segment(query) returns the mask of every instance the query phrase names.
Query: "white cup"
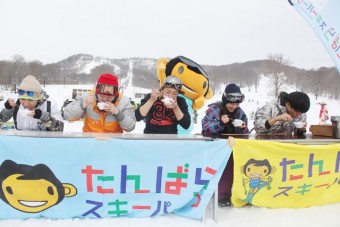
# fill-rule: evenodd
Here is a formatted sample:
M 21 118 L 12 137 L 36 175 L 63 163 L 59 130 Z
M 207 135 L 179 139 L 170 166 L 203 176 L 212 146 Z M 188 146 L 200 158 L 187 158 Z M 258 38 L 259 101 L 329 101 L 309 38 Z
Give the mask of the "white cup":
M 20 114 L 24 117 L 30 117 L 28 115 L 31 111 L 31 110 L 23 108 L 21 109 L 20 110 Z
M 164 105 L 169 105 L 173 103 L 175 101 L 173 99 L 167 96 L 165 96 L 163 100 Z
M 241 127 L 243 125 L 243 121 L 239 119 L 235 119 L 232 123 L 234 126 L 235 127 Z
M 302 122 L 298 121 L 300 122 L 294 122 L 295 127 L 298 128 L 303 128 L 305 124 L 306 123 Z
M 19 113 L 22 119 L 23 124 L 20 127 L 20 129 L 25 129 L 30 125 L 29 122 L 31 121 L 32 117 L 28 115 L 31 111 L 31 110 L 23 108 L 20 108 L 18 112 L 18 115 Z M 24 128 L 21 128 L 22 127 Z
M 105 106 L 105 102 L 99 102 L 98 101 L 97 106 L 100 110 L 103 110 Z

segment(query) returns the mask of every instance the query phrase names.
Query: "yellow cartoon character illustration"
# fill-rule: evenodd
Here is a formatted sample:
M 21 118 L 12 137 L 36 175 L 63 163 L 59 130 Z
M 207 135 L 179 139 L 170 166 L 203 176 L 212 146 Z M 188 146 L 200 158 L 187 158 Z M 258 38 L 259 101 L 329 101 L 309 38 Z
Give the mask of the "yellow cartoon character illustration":
M 245 165 L 241 167 L 241 169 L 242 173 L 246 175 L 246 178 L 243 178 L 243 186 L 245 190 L 246 197 L 245 200 L 248 204 L 252 203 L 253 198 L 257 192 L 266 186 L 269 191 L 270 187 L 271 189 L 270 184 L 272 182 L 272 178 L 269 175 L 275 172 L 276 168 L 270 165 L 269 161 L 267 159 L 263 160 L 261 160 L 249 159 Z
M 5 202 L 17 210 L 29 213 L 36 213 L 47 209 L 61 202 L 66 197 L 71 197 L 77 195 L 77 189 L 71 184 L 61 183 L 49 168 L 45 164 L 40 164 L 33 166 L 18 164 L 10 160 L 5 160 L 0 167 L 0 198 Z
M 209 79 L 207 74 L 201 66 L 195 62 L 183 56 L 179 56 L 172 59 L 164 58 L 159 58 L 157 65 L 157 73 L 160 85 L 162 85 L 166 77 L 172 75 L 177 77 L 181 79 L 183 85 L 181 90 L 184 92 L 184 96 L 192 101 L 192 110 L 198 110 L 204 106 L 205 99 L 210 99 L 213 95 L 212 89 L 209 86 Z

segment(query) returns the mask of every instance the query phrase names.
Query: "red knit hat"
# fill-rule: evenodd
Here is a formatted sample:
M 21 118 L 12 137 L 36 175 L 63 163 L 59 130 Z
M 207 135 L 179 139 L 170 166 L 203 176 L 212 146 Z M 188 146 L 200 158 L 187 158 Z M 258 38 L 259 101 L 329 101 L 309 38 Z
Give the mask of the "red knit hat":
M 113 85 L 118 87 L 118 80 L 117 76 L 110 74 L 102 74 L 101 76 L 100 74 L 99 80 L 98 78 L 97 84 L 102 84 Z
M 97 94 L 102 94 L 114 96 L 118 96 L 118 80 L 117 76 L 110 74 L 101 74 L 97 82 L 96 91 Z M 109 90 L 106 89 L 109 87 Z

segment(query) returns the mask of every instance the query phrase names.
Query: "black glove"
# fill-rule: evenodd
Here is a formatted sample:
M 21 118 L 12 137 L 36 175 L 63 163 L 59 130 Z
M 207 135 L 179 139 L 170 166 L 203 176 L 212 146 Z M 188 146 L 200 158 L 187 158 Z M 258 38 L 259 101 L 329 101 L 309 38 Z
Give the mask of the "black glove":
M 33 117 L 33 118 L 38 119 L 40 119 L 42 115 L 42 110 L 38 109 L 33 110 L 35 111 L 35 113 Z
M 13 109 L 13 107 L 9 104 L 8 100 L 7 100 L 4 105 L 6 109 Z

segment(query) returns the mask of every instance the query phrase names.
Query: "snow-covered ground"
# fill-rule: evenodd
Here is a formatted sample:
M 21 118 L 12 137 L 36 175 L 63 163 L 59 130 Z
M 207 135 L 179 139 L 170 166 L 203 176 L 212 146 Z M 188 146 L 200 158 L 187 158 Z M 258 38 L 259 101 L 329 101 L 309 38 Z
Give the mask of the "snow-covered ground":
M 175 215 L 170 215 L 151 218 L 129 218 L 123 217 L 115 218 L 93 219 L 76 219 L 58 220 L 44 219 L 12 220 L 0 220 L 0 227 L 15 226 L 15 227 L 70 226 L 87 227 L 94 226 L 98 227 L 115 226 L 143 227 L 150 226 L 173 226 L 180 227 L 205 226 L 209 227 L 220 226 L 274 226 L 299 226 L 299 225 L 315 227 L 324 226 L 331 227 L 340 225 L 338 220 L 340 215 L 340 203 L 308 208 L 294 209 L 272 209 L 249 206 L 238 208 L 231 207 L 227 208 L 218 208 L 218 223 L 214 223 L 212 215 L 212 205 L 210 202 L 206 214 L 206 219 L 204 223 Z M 249 88 L 240 88 L 246 97 L 245 101 L 241 105 L 247 114 L 249 119 L 249 128 L 252 128 L 253 122 L 251 119 L 252 112 L 255 112 L 258 107 L 262 106 L 265 102 L 270 101 L 273 97 L 268 94 L 268 85 L 266 80 L 263 80 L 260 87 L 256 90 L 253 87 Z M 329 116 L 340 115 L 340 100 L 330 100 L 325 97 L 321 97 L 316 100 L 314 96 L 309 93 L 311 101 L 311 107 L 308 113 L 308 129 L 310 124 L 318 124 L 319 120 L 318 118 L 320 109 L 318 102 L 323 101 L 328 102 Z M 59 107 L 61 107 L 65 99 L 72 99 L 72 88 L 90 89 L 93 85 L 48 85 L 44 88 L 58 103 Z M 200 122 L 209 103 L 221 100 L 221 93 L 215 95 L 212 99 L 206 101 L 205 106 L 198 111 L 198 124 L 195 124 L 192 134 L 201 132 L 201 127 Z M 77 122 L 71 123 L 65 122 L 65 131 L 74 132 L 80 132 L 82 127 L 82 122 Z M 0 106 L 3 107 L 3 103 L 9 97 L 16 98 L 16 94 L 10 93 L 6 91 L 1 91 L 0 94 L 4 96 L 4 101 L 0 101 Z M 131 133 L 143 133 L 144 125 L 144 121 L 137 123 L 136 129 Z M 287 88 L 287 93 L 294 90 Z M 126 91 L 127 94 L 132 91 Z M 127 89 L 134 89 L 130 87 Z

